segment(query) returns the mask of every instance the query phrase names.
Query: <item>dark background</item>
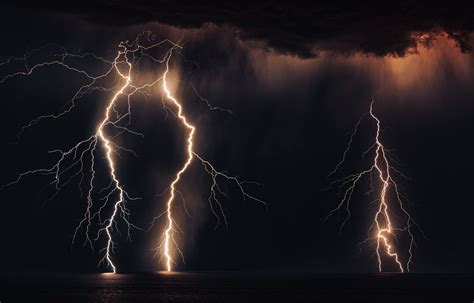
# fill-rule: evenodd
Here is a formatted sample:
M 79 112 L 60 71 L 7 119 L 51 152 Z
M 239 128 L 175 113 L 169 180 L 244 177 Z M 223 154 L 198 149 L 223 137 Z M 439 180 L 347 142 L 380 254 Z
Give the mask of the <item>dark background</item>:
M 208 179 L 196 162 L 179 186 L 192 205 L 192 219 L 181 218 L 187 232 L 183 235 L 186 264 L 178 267 L 183 270 L 236 269 L 302 269 L 323 272 L 376 272 L 375 260 L 370 247 L 359 253 L 356 244 L 364 237 L 367 226 L 366 197 L 356 196 L 353 205 L 357 210 L 347 229 L 339 237 L 336 219 L 321 226 L 321 218 L 338 202 L 334 191 L 323 191 L 328 185 L 326 177 L 340 158 L 352 126 L 367 109 L 371 99 L 377 93 L 376 110 L 384 125 L 383 140 L 388 147 L 395 148 L 403 170 L 411 179 L 403 182 L 411 202 L 408 208 L 427 236 L 418 235 L 413 272 L 473 272 L 472 186 L 474 113 L 473 108 L 473 58 L 469 50 L 469 33 L 472 29 L 472 10 L 468 8 L 431 6 L 424 10 L 421 4 L 404 3 L 385 9 L 334 6 L 290 10 L 287 5 L 254 8 L 251 12 L 239 6 L 204 5 L 200 8 L 179 4 L 129 6 L 119 2 L 96 5 L 49 5 L 48 9 L 6 6 L 0 12 L 2 45 L 0 57 L 17 56 L 48 43 L 57 43 L 71 49 L 111 55 L 119 41 L 132 38 L 144 29 L 175 39 L 184 36 L 185 46 L 181 57 L 197 64 L 182 62 L 180 73 L 184 79 L 197 84 L 200 94 L 216 105 L 232 109 L 233 115 L 207 110 L 186 84 L 178 89 L 191 120 L 199 127 L 196 149 L 219 168 L 263 184 L 262 188 L 252 187 L 251 192 L 269 203 L 268 211 L 253 201 L 242 203 L 235 189 L 229 188 L 233 198 L 224 202 L 230 224 L 214 230 L 215 222 L 206 205 Z M 86 207 L 74 181 L 51 202 L 46 178 L 32 177 L 1 192 L 0 228 L 2 237 L 1 271 L 96 271 L 100 249 L 105 241 L 100 239 L 94 252 L 82 245 L 82 238 L 71 248 L 71 236 Z M 58 111 L 81 81 L 80 77 L 57 68 L 43 70 L 29 78 L 16 78 L 1 85 L 1 184 L 11 181 L 17 172 L 52 164 L 48 150 L 67 147 L 93 130 L 103 98 L 100 93 L 84 99 L 77 111 L 64 119 L 42 123 L 25 134 L 20 144 L 11 144 L 21 126 L 40 114 Z M 133 127 L 145 133 L 145 139 L 132 143 L 140 157 L 121 161 L 119 172 L 130 193 L 143 197 L 130 205 L 135 223 L 145 225 L 162 209 L 164 199 L 156 194 L 163 192 L 172 176 L 183 160 L 184 133 L 174 119 L 165 117 L 161 104 L 137 100 Z M 409 35 L 410 31 L 446 32 L 453 46 L 429 63 L 436 67 L 421 64 L 409 72 L 433 73 L 431 80 L 416 79 L 417 83 L 401 91 L 384 78 L 386 58 L 424 55 L 408 53 L 419 41 Z M 114 260 L 125 271 L 146 271 L 162 268 L 152 251 L 161 229 L 158 225 L 151 233 L 135 232 L 131 243 L 116 235 L 118 245 Z M 454 56 L 465 56 L 461 66 L 450 58 Z M 355 163 L 345 168 L 350 173 L 362 163 Z M 370 127 L 363 127 L 361 136 L 372 134 Z M 320 28 L 308 27 L 319 19 Z M 351 60 L 363 60 L 357 65 Z M 373 69 L 364 67 L 366 61 Z

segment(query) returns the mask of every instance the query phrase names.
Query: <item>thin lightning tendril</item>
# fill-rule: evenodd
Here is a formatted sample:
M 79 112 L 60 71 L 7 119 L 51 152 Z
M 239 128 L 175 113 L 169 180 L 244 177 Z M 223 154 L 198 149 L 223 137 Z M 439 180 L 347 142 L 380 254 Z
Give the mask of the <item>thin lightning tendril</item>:
M 255 182 L 243 181 L 236 177 L 228 175 L 215 169 L 213 165 L 194 151 L 194 135 L 196 127 L 188 122 L 183 110 L 183 106 L 172 94 L 168 86 L 167 78 L 170 68 L 170 61 L 174 52 L 183 47 L 179 44 L 167 39 L 154 43 L 155 37 L 150 31 L 138 35 L 135 40 L 119 42 L 118 52 L 112 61 L 91 53 L 74 54 L 59 46 L 60 53 L 54 54 L 52 59 L 30 66 L 28 62 L 33 55 L 43 50 L 46 46 L 29 52 L 23 57 L 9 57 L 6 61 L 0 62 L 0 67 L 19 61 L 23 62 L 24 70 L 11 73 L 0 79 L 1 84 L 16 77 L 29 76 L 42 69 L 51 66 L 59 66 L 68 71 L 82 75 L 88 82 L 80 87 L 73 95 L 64 110 L 59 113 L 43 115 L 32 120 L 21 128 L 17 136 L 19 143 L 24 132 L 45 119 L 60 119 L 73 111 L 80 99 L 95 92 L 110 92 L 113 96 L 109 101 L 93 135 L 77 143 L 67 150 L 51 150 L 50 154 L 58 154 L 59 158 L 51 167 L 25 171 L 10 183 L 3 185 L 0 189 L 19 183 L 25 177 L 37 174 L 50 176 L 52 180 L 49 184 L 54 186 L 55 190 L 51 200 L 75 177 L 80 177 L 79 186 L 82 197 L 83 191 L 83 179 L 89 174 L 87 186 L 86 209 L 74 232 L 72 240 L 73 245 L 79 232 L 84 228 L 85 238 L 83 246 L 88 244 L 94 250 L 93 243 L 101 238 L 102 233 L 106 235 L 106 246 L 99 251 L 104 253 L 99 263 L 105 262 L 112 272 L 117 273 L 117 267 L 112 258 L 115 246 L 113 239 L 113 232 L 121 233 L 117 224 L 119 219 L 125 223 L 127 230 L 127 238 L 131 241 L 131 229 L 150 231 L 154 226 L 156 220 L 166 213 L 166 224 L 161 241 L 157 249 L 161 254 L 167 271 L 171 271 L 174 263 L 173 249 L 179 253 L 184 263 L 184 257 L 174 234 L 183 232 L 173 215 L 174 202 L 177 194 L 183 201 L 183 206 L 188 214 L 183 195 L 176 187 L 195 158 L 201 162 L 206 172 L 212 179 L 209 200 L 210 208 L 219 225 L 221 216 L 227 225 L 227 219 L 218 196 L 228 197 L 219 187 L 218 178 L 233 182 L 241 192 L 243 199 L 251 199 L 261 203 L 266 207 L 265 202 L 247 193 L 244 189 L 244 185 Z M 174 114 L 188 131 L 186 150 L 187 157 L 184 164 L 174 177 L 169 187 L 170 195 L 166 203 L 165 212 L 153 218 L 152 223 L 148 229 L 142 229 L 129 221 L 130 211 L 127 207 L 127 202 L 141 199 L 129 196 L 117 173 L 117 165 L 115 157 L 121 158 L 121 153 L 129 153 L 137 157 L 134 151 L 118 144 L 115 139 L 123 134 L 144 137 L 144 135 L 131 129 L 131 98 L 139 93 L 146 99 L 152 95 L 151 89 L 161 84 L 166 100 L 173 106 L 168 108 L 166 101 L 162 101 L 165 110 Z M 139 74 L 134 68 L 143 57 L 153 62 L 166 65 L 164 71 L 159 77 L 140 85 L 133 83 L 132 74 Z M 110 181 L 109 185 L 99 190 L 95 188 L 97 177 L 96 165 L 98 149 L 102 148 L 107 164 Z M 105 64 L 106 68 L 104 72 L 96 76 L 75 66 L 69 60 L 90 58 L 101 64 Z M 158 58 L 148 52 L 166 45 L 170 45 L 164 56 Z M 207 99 L 200 96 L 193 84 L 193 90 L 201 101 L 205 102 L 210 110 L 219 110 L 232 113 L 228 110 L 212 106 Z M 117 77 L 121 83 L 109 87 L 99 83 L 113 76 Z M 102 218 L 113 198 L 113 212 L 105 219 Z M 123 97 L 127 101 L 125 113 L 120 111 L 119 104 Z M 98 221 L 98 228 L 95 238 L 91 236 L 94 221 Z M 149 45 L 141 45 L 141 39 L 145 40 Z M 97 207 L 94 203 L 95 199 L 101 202 Z M 214 205 L 219 207 L 219 213 L 214 210 Z M 85 162 L 89 158 L 91 163 L 87 166 Z
M 374 100 L 371 101 L 369 113 L 365 114 L 358 120 L 350 137 L 342 158 L 328 176 L 330 178 L 339 171 L 342 166 L 346 161 L 346 158 L 352 146 L 353 140 L 357 133 L 362 120 L 367 116 L 376 123 L 376 130 L 374 138 L 374 143 L 362 154 L 363 158 L 372 151 L 374 152 L 372 165 L 369 168 L 360 172 L 335 180 L 331 183 L 331 187 L 337 184 L 339 191 L 343 193 L 342 198 L 336 208 L 331 211 L 323 220 L 323 223 L 333 215 L 341 211 L 345 211 L 346 215 L 340 227 L 339 232 L 342 233 L 344 227 L 350 218 L 351 214 L 350 205 L 351 200 L 356 187 L 363 177 L 368 176 L 370 183 L 370 189 L 367 194 L 374 192 L 374 178 L 380 182 L 381 188 L 376 199 L 372 202 L 378 202 L 377 210 L 368 231 L 369 237 L 363 241 L 359 243 L 358 247 L 367 243 L 371 240 L 375 240 L 376 246 L 375 253 L 377 257 L 378 269 L 380 273 L 383 269 L 383 261 L 384 255 L 392 259 L 394 263 L 400 272 L 409 272 L 413 260 L 413 248 L 416 244 L 413 232 L 413 227 L 417 227 L 422 233 L 422 231 L 407 211 L 403 203 L 404 197 L 399 186 L 394 179 L 393 173 L 406 177 L 389 163 L 393 160 L 388 149 L 386 149 L 380 139 L 381 127 L 381 121 L 375 114 L 373 108 Z M 395 242 L 398 242 L 397 233 L 406 232 L 409 242 L 406 260 L 403 261 L 402 254 L 398 252 L 395 246 Z M 404 222 L 403 226 L 399 227 L 394 223 L 396 209 L 404 216 Z M 396 199 L 396 203 L 390 202 L 388 196 L 392 189 Z

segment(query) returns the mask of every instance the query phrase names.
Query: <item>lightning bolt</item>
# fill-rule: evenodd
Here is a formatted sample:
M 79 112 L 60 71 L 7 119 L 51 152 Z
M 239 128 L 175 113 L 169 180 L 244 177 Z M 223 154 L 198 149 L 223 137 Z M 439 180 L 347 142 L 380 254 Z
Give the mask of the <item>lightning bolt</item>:
M 164 260 L 166 271 L 170 272 L 175 262 L 172 252 L 173 248 L 178 252 L 184 263 L 184 256 L 174 236 L 182 231 L 173 216 L 173 206 L 177 194 L 182 195 L 176 188 L 182 176 L 188 169 L 195 158 L 203 165 L 205 172 L 212 178 L 212 183 L 208 200 L 211 211 L 217 220 L 216 229 L 220 223 L 222 217 L 227 227 L 228 221 L 222 204 L 219 199 L 219 195 L 229 197 L 226 193 L 222 191 L 219 185 L 218 178 L 222 178 L 235 184 L 240 191 L 244 200 L 249 199 L 261 203 L 266 209 L 267 205 L 263 200 L 247 193 L 244 188 L 244 185 L 250 183 L 256 183 L 251 181 L 241 180 L 237 177 L 229 175 L 216 169 L 212 164 L 197 153 L 194 149 L 194 135 L 197 128 L 189 122 L 184 113 L 182 104 L 173 96 L 167 85 L 167 77 L 169 70 L 169 62 L 171 55 L 175 48 L 172 48 L 166 62 L 166 68 L 163 74 L 162 88 L 167 98 L 177 110 L 177 117 L 188 131 L 186 150 L 187 157 L 182 167 L 176 174 L 169 187 L 170 195 L 166 203 L 166 215 L 167 223 L 156 251 L 161 252 L 161 259 Z M 208 100 L 200 96 L 194 85 L 191 86 L 200 100 L 204 101 L 211 111 L 215 109 L 232 113 L 227 109 L 211 106 Z M 218 208 L 217 212 L 214 207 L 216 204 Z M 159 214 L 153 221 L 160 217 Z
M 342 198 L 336 207 L 324 218 L 323 223 L 333 215 L 341 211 L 345 211 L 346 215 L 340 227 L 340 234 L 351 216 L 350 203 L 355 189 L 362 179 L 367 176 L 370 182 L 370 189 L 367 194 L 375 193 L 374 181 L 380 183 L 380 190 L 376 195 L 375 203 L 379 203 L 368 232 L 368 237 L 357 246 L 361 246 L 374 239 L 376 246 L 375 251 L 379 273 L 383 270 L 384 258 L 390 258 L 400 272 L 409 272 L 413 257 L 413 249 L 416 244 L 413 232 L 413 226 L 422 232 L 407 210 L 403 203 L 406 199 L 394 178 L 394 173 L 406 177 L 390 163 L 393 159 L 381 140 L 381 122 L 374 112 L 374 100 L 372 100 L 369 112 L 365 114 L 359 119 L 350 135 L 348 143 L 341 159 L 329 174 L 329 179 L 338 172 L 346 161 L 347 156 L 351 149 L 354 138 L 357 134 L 361 123 L 364 118 L 369 117 L 376 125 L 373 143 L 362 155 L 364 159 L 368 153 L 373 152 L 372 160 L 368 169 L 332 181 L 331 186 L 338 185 L 339 191 L 343 193 Z M 396 244 L 400 233 L 406 233 L 409 244 L 406 252 L 402 253 L 397 250 Z M 403 224 L 399 225 L 395 224 L 396 213 L 401 213 L 403 218 Z M 390 192 L 393 192 L 396 201 L 389 201 Z M 404 261 L 402 255 L 406 256 Z
M 28 76 L 37 70 L 47 66 L 58 65 L 66 69 L 86 76 L 91 81 L 82 86 L 76 92 L 65 110 L 59 113 L 40 116 L 30 121 L 26 126 L 22 127 L 18 135 L 18 140 L 27 129 L 46 119 L 59 119 L 72 111 L 76 106 L 76 101 L 94 91 L 113 91 L 115 87 L 107 88 L 96 84 L 99 80 L 104 79 L 114 72 L 123 81 L 107 104 L 102 120 L 98 123 L 95 133 L 88 138 L 79 142 L 67 150 L 54 150 L 50 152 L 59 154 L 59 159 L 52 167 L 26 171 L 20 174 L 17 179 L 3 186 L 2 188 L 16 184 L 28 175 L 37 174 L 49 175 L 53 176 L 50 185 L 55 185 L 56 191 L 51 199 L 55 197 L 57 193 L 75 177 L 81 175 L 79 186 L 82 194 L 82 189 L 81 185 L 84 177 L 84 166 L 85 158 L 89 153 L 90 161 L 90 176 L 87 194 L 87 207 L 83 218 L 79 223 L 74 233 L 72 243 L 74 243 L 78 232 L 85 224 L 85 240 L 84 244 L 89 243 L 93 250 L 93 246 L 90 231 L 93 220 L 98 217 L 100 227 L 94 240 L 98 240 L 102 234 L 106 233 L 106 245 L 102 250 L 104 254 L 98 265 L 105 261 L 110 269 L 115 273 L 117 269 L 112 259 L 112 255 L 114 251 L 113 232 L 119 216 L 127 224 L 127 234 L 130 239 L 130 228 L 140 229 L 129 221 L 130 212 L 126 206 L 126 200 L 137 200 L 126 192 L 117 175 L 117 165 L 114 158 L 120 152 L 134 152 L 117 144 L 113 139 L 122 133 L 127 132 L 135 135 L 144 136 L 128 128 L 130 115 L 130 97 L 140 89 L 131 84 L 132 64 L 129 60 L 128 53 L 137 51 L 129 48 L 134 45 L 121 42 L 118 47 L 118 53 L 112 62 L 101 57 L 88 53 L 79 55 L 68 53 L 64 48 L 62 53 L 52 56 L 60 58 L 49 61 L 42 62 L 28 68 L 27 59 L 33 54 L 24 57 L 26 70 L 9 74 L 0 80 L 0 84 L 15 76 Z M 111 182 L 109 186 L 99 191 L 106 194 L 100 199 L 105 201 L 96 212 L 92 213 L 93 203 L 94 182 L 96 177 L 95 163 L 98 144 L 103 148 Z M 109 65 L 106 71 L 98 76 L 93 76 L 86 71 L 72 66 L 66 59 L 91 57 Z M 129 104 L 127 113 L 121 114 L 116 109 L 120 96 L 126 96 Z M 117 197 L 113 203 L 113 210 L 106 220 L 101 220 L 101 215 L 114 193 Z M 79 169 L 63 183 L 61 178 L 70 171 L 79 164 Z M 112 136 L 107 132 L 106 128 L 115 128 L 119 132 Z M 10 57 L 6 64 L 19 58 Z M 128 119 L 127 125 L 120 124 Z M 125 71 L 121 71 L 121 66 L 125 66 Z M 39 52 L 41 48 L 31 53 Z M 132 88 L 130 92 L 125 91 Z M 112 117 L 114 112 L 116 116 Z
M 113 259 L 115 244 L 113 240 L 114 232 L 120 233 L 118 225 L 120 218 L 127 228 L 127 238 L 131 240 L 131 229 L 150 231 L 154 227 L 155 222 L 161 215 L 154 217 L 149 229 L 144 229 L 132 223 L 129 218 L 131 213 L 126 202 L 141 199 L 129 195 L 121 181 L 117 172 L 118 164 L 115 157 L 121 157 L 121 153 L 130 153 L 137 156 L 134 151 L 117 143 L 117 138 L 125 134 L 144 137 L 144 135 L 131 129 L 132 97 L 139 94 L 146 99 L 152 95 L 151 90 L 160 84 L 167 100 L 162 100 L 164 108 L 175 115 L 188 131 L 186 150 L 187 157 L 185 163 L 176 174 L 169 187 L 170 196 L 166 203 L 166 226 L 157 251 L 161 251 L 167 271 L 171 271 L 174 262 L 173 255 L 174 250 L 178 251 L 184 262 L 184 256 L 176 241 L 175 234 L 182 231 L 173 215 L 173 209 L 176 196 L 180 195 L 184 202 L 184 197 L 176 187 L 195 158 L 199 160 L 212 180 L 208 202 L 212 212 L 217 219 L 217 228 L 222 216 L 227 226 L 227 221 L 222 204 L 219 199 L 220 195 L 227 197 L 226 193 L 220 189 L 218 179 L 222 178 L 235 184 L 241 192 L 243 199 L 250 199 L 260 202 L 266 207 L 265 202 L 249 194 L 244 190 L 244 185 L 256 182 L 245 181 L 217 170 L 194 150 L 194 134 L 197 128 L 190 123 L 184 113 L 182 104 L 173 96 L 168 86 L 167 78 L 170 68 L 170 61 L 174 52 L 182 48 L 179 44 L 166 39 L 155 42 L 156 36 L 147 31 L 140 34 L 132 41 L 119 42 L 117 54 L 111 61 L 91 53 L 74 54 L 60 46 L 52 45 L 61 51 L 53 54 L 51 59 L 30 66 L 30 58 L 48 47 L 38 48 L 21 57 L 10 57 L 6 61 L 0 62 L 0 66 L 7 66 L 14 62 L 23 62 L 24 70 L 13 72 L 0 79 L 0 85 L 15 77 L 26 77 L 44 68 L 51 66 L 59 66 L 71 72 L 78 73 L 86 78 L 87 82 L 76 91 L 64 110 L 58 113 L 39 116 L 23 126 L 17 136 L 19 142 L 24 132 L 44 120 L 51 119 L 61 119 L 74 110 L 79 100 L 94 92 L 107 92 L 113 94 L 106 106 L 102 117 L 96 126 L 95 133 L 65 150 L 57 149 L 49 152 L 59 155 L 57 161 L 51 167 L 29 170 L 19 174 L 15 180 L 2 186 L 1 189 L 17 184 L 25 177 L 38 174 L 51 177 L 50 185 L 54 186 L 55 192 L 49 199 L 53 199 L 73 178 L 80 176 L 79 187 L 82 197 L 83 193 L 83 179 L 88 176 L 86 202 L 86 209 L 74 232 L 72 239 L 73 245 L 79 232 L 84 229 L 85 238 L 83 246 L 88 244 L 93 251 L 95 243 L 105 234 L 106 244 L 100 251 L 103 255 L 99 262 L 99 267 L 104 261 L 114 274 L 118 271 Z M 140 74 L 137 67 L 143 58 L 164 66 L 164 70 L 161 75 L 143 84 L 131 76 Z M 97 156 L 101 148 L 107 164 L 108 170 L 109 185 L 100 189 L 96 188 L 97 178 Z M 73 59 L 90 58 L 107 67 L 104 72 L 96 76 L 74 65 Z M 208 100 L 200 96 L 195 87 L 191 86 L 200 100 L 206 103 L 210 110 L 231 111 L 218 107 L 213 107 Z M 150 54 L 152 50 L 156 50 L 168 46 L 162 57 Z M 100 84 L 114 77 L 119 79 L 119 83 L 111 86 Z M 112 212 L 104 219 L 102 218 L 109 208 L 112 203 Z M 124 111 L 119 105 L 124 99 L 127 103 Z M 91 236 L 96 221 L 98 226 L 95 236 Z M 95 200 L 102 201 L 97 206 Z M 214 210 L 217 204 L 219 211 Z

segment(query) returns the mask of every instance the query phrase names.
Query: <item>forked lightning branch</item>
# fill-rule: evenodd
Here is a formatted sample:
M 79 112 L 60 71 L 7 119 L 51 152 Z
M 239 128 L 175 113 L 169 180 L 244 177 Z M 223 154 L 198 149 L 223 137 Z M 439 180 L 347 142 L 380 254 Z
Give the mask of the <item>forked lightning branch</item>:
M 351 215 L 351 203 L 355 189 L 365 178 L 369 180 L 369 189 L 366 194 L 375 194 L 375 198 L 371 204 L 375 204 L 375 213 L 370 221 L 367 238 L 359 243 L 359 245 L 375 243 L 375 253 L 379 272 L 383 271 L 384 259 L 390 259 L 400 272 L 409 272 L 413 261 L 413 249 L 416 244 L 413 232 L 414 226 L 422 232 L 405 207 L 406 198 L 402 193 L 394 175 L 405 176 L 390 162 L 394 161 L 389 151 L 381 141 L 381 122 L 374 110 L 374 100 L 372 100 L 369 111 L 358 120 L 350 137 L 341 159 L 330 173 L 329 178 L 334 179 L 330 184 L 337 187 L 342 197 L 336 207 L 325 217 L 323 221 L 338 213 L 343 213 L 343 220 L 340 226 L 341 234 Z M 375 133 L 370 145 L 362 154 L 362 159 L 368 159 L 366 169 L 335 180 L 335 175 L 347 161 L 348 154 L 351 150 L 355 137 L 358 133 L 360 124 L 367 117 L 375 126 Z M 408 239 L 408 247 L 404 249 L 400 247 L 399 237 L 404 234 Z M 391 196 L 395 196 L 393 200 L 389 200 Z

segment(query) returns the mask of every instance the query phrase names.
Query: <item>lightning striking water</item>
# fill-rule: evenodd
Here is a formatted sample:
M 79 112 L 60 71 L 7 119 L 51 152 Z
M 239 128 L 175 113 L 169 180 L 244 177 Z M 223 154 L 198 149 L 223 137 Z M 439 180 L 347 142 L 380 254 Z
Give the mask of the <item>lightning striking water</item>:
M 196 127 L 189 123 L 183 111 L 182 105 L 171 93 L 167 85 L 167 77 L 169 70 L 169 60 L 174 49 L 171 49 L 166 64 L 166 68 L 163 74 L 163 83 L 162 87 L 167 99 L 170 100 L 173 105 L 177 110 L 177 116 L 184 126 L 188 131 L 187 144 L 186 149 L 187 157 L 184 164 L 175 176 L 169 188 L 170 196 L 166 204 L 166 213 L 167 223 L 160 242 L 157 249 L 160 250 L 168 272 L 172 271 L 172 266 L 175 262 L 173 258 L 172 251 L 173 246 L 177 250 L 184 262 L 183 254 L 176 241 L 175 234 L 180 232 L 181 230 L 173 217 L 172 212 L 174 201 L 178 192 L 176 186 L 180 180 L 182 175 L 190 166 L 194 158 L 200 161 L 205 170 L 212 179 L 212 183 L 208 200 L 212 212 L 217 220 L 217 227 L 221 221 L 220 214 L 227 226 L 228 222 L 222 204 L 218 198 L 218 194 L 228 197 L 220 188 L 218 184 L 218 177 L 222 177 L 226 180 L 231 181 L 237 186 L 241 193 L 244 200 L 248 198 L 263 204 L 266 208 L 266 203 L 256 197 L 249 194 L 244 190 L 243 185 L 252 182 L 239 180 L 238 178 L 216 170 L 212 164 L 195 152 L 193 143 Z M 211 107 L 207 99 L 203 99 L 197 92 L 195 87 L 192 86 L 194 90 L 200 99 L 205 101 L 207 106 L 212 110 L 217 109 L 224 111 L 229 111 L 218 107 Z M 217 205 L 219 209 L 219 214 L 214 210 L 214 205 Z
M 357 134 L 361 123 L 365 117 L 369 117 L 376 124 L 376 130 L 372 145 L 362 154 L 363 158 L 373 151 L 372 159 L 368 169 L 334 180 L 330 186 L 337 185 L 343 193 L 342 198 L 336 208 L 331 211 L 322 221 L 325 221 L 334 214 L 344 210 L 346 215 L 340 227 L 340 233 L 351 216 L 350 204 L 355 188 L 365 176 L 369 177 L 370 189 L 367 194 L 376 192 L 376 198 L 373 203 L 378 203 L 374 217 L 368 231 L 368 238 L 358 244 L 360 246 L 374 239 L 376 246 L 375 250 L 379 271 L 383 271 L 384 258 L 390 258 L 400 272 L 409 272 L 413 257 L 413 247 L 416 245 L 413 232 L 413 226 L 419 228 L 404 206 L 403 200 L 406 200 L 394 178 L 394 174 L 405 176 L 389 162 L 393 161 L 389 150 L 381 143 L 381 122 L 374 112 L 374 100 L 371 101 L 369 113 L 363 115 L 356 124 L 340 161 L 329 175 L 331 177 L 338 172 L 346 161 L 347 156 L 351 149 L 354 138 Z M 401 233 L 406 233 L 408 240 L 408 249 L 402 252 L 396 247 Z M 395 201 L 390 200 L 391 191 Z M 376 189 L 377 184 L 381 189 Z M 397 224 L 397 219 L 402 222 Z
M 94 250 L 94 243 L 105 233 L 106 245 L 100 251 L 103 255 L 99 263 L 105 262 L 112 272 L 117 273 L 117 267 L 112 258 L 115 245 L 113 238 L 114 231 L 119 233 L 118 220 L 124 222 L 127 229 L 127 238 L 131 241 L 131 229 L 144 230 L 129 221 L 130 211 L 127 207 L 127 202 L 139 199 L 128 194 L 119 178 L 117 158 L 124 152 L 137 156 L 133 150 L 119 144 L 117 138 L 125 134 L 142 137 L 145 135 L 131 129 L 132 97 L 139 94 L 146 98 L 153 95 L 151 91 L 154 87 L 161 87 L 167 99 L 162 101 L 165 109 L 173 113 L 188 131 L 186 150 L 187 157 L 185 163 L 176 174 L 169 187 L 170 196 L 166 203 L 166 225 L 162 239 L 158 247 L 165 261 L 166 270 L 171 271 L 174 262 L 173 250 L 177 251 L 183 256 L 174 235 L 181 230 L 173 214 L 174 203 L 177 194 L 184 198 L 176 187 L 195 157 L 199 160 L 212 180 L 209 198 L 209 205 L 218 225 L 222 217 L 227 225 L 227 219 L 218 195 L 228 196 L 219 189 L 218 177 L 223 178 L 236 184 L 244 199 L 252 199 L 266 205 L 265 202 L 247 193 L 243 186 L 250 183 L 216 170 L 209 162 L 195 152 L 193 141 L 196 127 L 189 122 L 184 113 L 182 104 L 173 96 L 168 86 L 167 78 L 170 68 L 170 61 L 174 52 L 182 48 L 179 44 L 166 39 L 155 42 L 156 37 L 150 32 L 144 32 L 131 41 L 119 42 L 117 54 L 111 61 L 91 53 L 73 54 L 58 46 L 60 52 L 53 55 L 51 59 L 29 66 L 29 59 L 37 53 L 41 52 L 44 48 L 34 50 L 23 57 L 10 57 L 5 62 L 0 62 L 0 66 L 6 66 L 14 62 L 23 62 L 24 70 L 11 73 L 0 79 L 0 85 L 13 77 L 30 76 L 35 72 L 49 66 L 59 66 L 68 71 L 82 75 L 89 81 L 77 90 L 64 110 L 56 114 L 48 114 L 37 117 L 21 128 L 17 138 L 20 142 L 23 133 L 43 120 L 50 119 L 60 119 L 73 111 L 80 99 L 94 92 L 104 92 L 113 94 L 106 106 L 102 117 L 97 125 L 93 134 L 65 150 L 57 149 L 49 152 L 59 155 L 58 160 L 51 167 L 29 170 L 19 174 L 16 179 L 1 187 L 4 188 L 18 183 L 25 177 L 36 174 L 50 176 L 55 192 L 51 199 L 74 178 L 80 176 L 79 187 L 82 197 L 83 191 L 82 181 L 87 175 L 88 180 L 85 212 L 74 232 L 72 243 L 74 244 L 79 231 L 84 230 L 85 238 L 83 245 L 88 244 Z M 143 79 L 137 79 L 140 75 L 138 68 L 140 61 L 145 59 L 164 66 L 164 71 L 156 77 L 143 83 Z M 109 185 L 102 188 L 95 188 L 99 147 L 106 160 L 108 171 Z M 104 72 L 96 76 L 84 69 L 74 66 L 73 59 L 92 59 L 96 63 L 106 66 Z M 229 110 L 211 106 L 208 100 L 201 97 L 193 85 L 195 93 L 210 109 Z M 108 86 L 102 82 L 110 83 L 114 77 L 119 79 L 118 84 Z M 151 53 L 165 48 L 164 55 L 157 56 Z M 95 236 L 91 236 L 95 220 L 98 227 Z M 152 225 L 146 230 L 151 230 L 160 216 L 154 217 Z M 119 104 L 126 102 L 125 110 Z M 95 199 L 103 202 L 96 206 Z M 109 204 L 113 200 L 111 213 Z M 219 209 L 218 213 L 214 208 L 215 204 Z M 109 212 L 105 219 L 101 218 Z

